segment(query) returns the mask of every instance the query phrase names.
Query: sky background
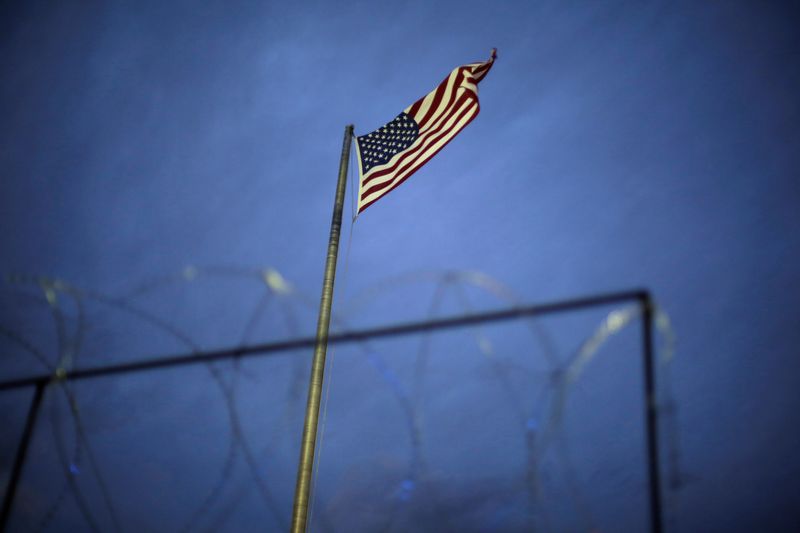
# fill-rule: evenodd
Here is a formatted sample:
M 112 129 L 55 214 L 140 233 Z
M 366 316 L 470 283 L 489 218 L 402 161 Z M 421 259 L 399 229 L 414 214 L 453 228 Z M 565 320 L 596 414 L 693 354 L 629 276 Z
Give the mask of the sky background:
M 676 342 L 670 364 L 659 366 L 665 426 L 667 523 L 673 531 L 794 531 L 800 526 L 800 432 L 796 412 L 800 382 L 797 272 L 800 261 L 800 99 L 800 11 L 790 2 L 150 2 L 66 3 L 28 1 L 0 5 L 0 223 L 0 343 L 4 378 L 313 333 L 344 126 L 354 123 L 356 135 L 374 130 L 431 89 L 456 65 L 485 59 L 496 46 L 498 61 L 480 86 L 481 113 L 452 143 L 409 180 L 344 227 L 336 300 L 337 327 L 358 327 L 645 287 L 671 320 Z M 336 349 L 312 531 L 638 531 L 647 526 L 638 329 L 631 324 L 601 348 L 575 384 L 557 380 L 614 307 L 539 320 Z M 257 360 L 52 386 L 46 396 L 11 524 L 12 531 L 129 531 L 284 530 L 290 513 L 310 350 Z M 2 395 L 1 475 L 6 480 L 31 391 Z M 563 416 L 554 406 L 569 391 Z

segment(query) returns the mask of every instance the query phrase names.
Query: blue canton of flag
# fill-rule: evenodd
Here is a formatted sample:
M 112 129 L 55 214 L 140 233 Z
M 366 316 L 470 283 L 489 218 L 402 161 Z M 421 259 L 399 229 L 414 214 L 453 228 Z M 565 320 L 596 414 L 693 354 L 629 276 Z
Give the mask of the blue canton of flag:
M 416 122 L 403 112 L 393 120 L 377 130 L 357 139 L 361 156 L 362 171 L 367 172 L 376 165 L 381 165 L 389 161 L 393 156 L 409 147 L 419 137 L 419 128 Z

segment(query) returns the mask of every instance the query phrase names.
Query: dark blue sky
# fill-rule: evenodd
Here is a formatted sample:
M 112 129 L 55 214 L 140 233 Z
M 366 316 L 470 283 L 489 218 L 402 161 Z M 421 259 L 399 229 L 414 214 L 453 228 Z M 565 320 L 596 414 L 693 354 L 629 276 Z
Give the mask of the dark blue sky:
M 453 67 L 498 53 L 497 64 L 480 86 L 481 114 L 428 165 L 357 219 L 348 255 L 349 216 L 340 257 L 337 309 L 353 325 L 380 324 L 508 304 L 493 278 L 526 303 L 639 287 L 649 288 L 672 321 L 677 345 L 669 370 L 680 456 L 680 488 L 670 491 L 669 522 L 678 531 L 795 530 L 800 524 L 800 437 L 796 412 L 800 382 L 797 274 L 800 250 L 800 104 L 800 13 L 790 2 L 571 3 L 547 2 L 268 3 L 231 1 L 106 3 L 4 2 L 0 10 L 0 272 L 9 275 L 0 294 L 2 377 L 276 338 L 313 331 L 343 129 L 352 122 L 358 135 L 377 128 L 434 87 Z M 522 323 L 341 350 L 334 368 L 314 530 L 535 530 L 638 530 L 644 505 L 637 328 L 629 328 L 603 348 L 581 376 L 555 442 L 539 458 L 536 497 L 525 480 L 527 434 L 545 435 L 546 411 L 556 394 L 544 376 L 564 365 L 611 309 L 542 321 L 552 349 Z M 49 393 L 15 514 L 13 530 L 281 530 L 289 514 L 308 353 L 271 360 L 82 383 L 70 391 L 82 414 L 71 416 L 62 390 Z M 1 473 L 6 478 L 27 400 L 24 393 L 1 397 L 4 424 Z M 131 310 L 134 306 L 187 333 L 183 340 Z M 63 285 L 36 284 L 34 276 L 59 278 Z M 444 271 L 483 272 L 447 278 Z

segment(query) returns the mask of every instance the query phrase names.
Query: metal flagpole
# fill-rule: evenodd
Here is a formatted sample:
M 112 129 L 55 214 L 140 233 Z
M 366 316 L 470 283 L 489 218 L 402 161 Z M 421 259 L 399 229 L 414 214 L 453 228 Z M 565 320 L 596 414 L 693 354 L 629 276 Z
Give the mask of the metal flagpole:
M 345 130 L 331 226 L 316 335 L 316 340 L 313 358 L 297 475 L 292 516 L 291 533 L 305 533 L 307 524 L 311 483 L 323 381 L 336 267 L 341 227 L 350 149 L 353 132 L 353 125 L 347 125 Z

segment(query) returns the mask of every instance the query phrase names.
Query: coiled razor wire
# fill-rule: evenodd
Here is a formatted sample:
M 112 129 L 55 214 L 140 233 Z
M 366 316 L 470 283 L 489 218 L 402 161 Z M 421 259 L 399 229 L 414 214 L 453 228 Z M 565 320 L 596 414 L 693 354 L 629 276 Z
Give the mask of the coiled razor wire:
M 250 342 L 271 303 L 279 306 L 284 329 L 292 336 L 298 335 L 297 306 L 313 314 L 318 302 L 300 293 L 277 270 L 224 267 L 188 267 L 179 272 L 143 283 L 118 298 L 78 288 L 60 280 L 26 276 L 7 277 L 6 290 L 48 309 L 55 329 L 56 345 L 51 354 L 20 333 L 0 323 L 0 336 L 17 347 L 53 377 L 52 385 L 60 390 L 69 415 L 64 417 L 55 394 L 49 394 L 51 434 L 62 473 L 61 486 L 31 531 L 45 531 L 56 521 L 67 496 L 71 496 L 91 531 L 124 531 L 113 493 L 106 484 L 102 466 L 95 456 L 69 373 L 81 361 L 84 341 L 92 325 L 86 311 L 87 304 L 110 308 L 158 329 L 194 353 L 201 347 L 172 321 L 142 307 L 136 300 L 177 285 L 228 278 L 247 280 L 258 285 L 260 294 L 238 338 L 240 346 Z M 529 501 L 532 528 L 546 531 L 551 529 L 551 519 L 536 501 L 542 489 L 539 473 L 543 456 L 553 448 L 583 529 L 592 529 L 596 523 L 589 506 L 585 502 L 571 466 L 566 438 L 560 430 L 570 387 L 579 380 L 604 343 L 640 317 L 641 307 L 634 305 L 611 311 L 595 330 L 563 364 L 542 321 L 531 318 L 524 321 L 547 368 L 548 384 L 537 397 L 526 397 L 516 390 L 489 337 L 479 325 L 470 329 L 473 340 L 522 429 L 520 441 L 526 457 L 523 486 Z M 222 529 L 239 507 L 250 485 L 243 481 L 232 488 L 236 460 L 241 457 L 276 528 L 287 529 L 288 513 L 275 498 L 263 465 L 264 458 L 275 455 L 282 436 L 276 432 L 256 453 L 243 429 L 237 401 L 241 372 L 237 358 L 228 370 L 213 362 L 205 365 L 225 404 L 229 429 L 228 445 L 216 478 L 194 509 L 189 511 L 179 531 L 216 531 Z M 420 334 L 411 387 L 404 384 L 384 355 L 367 340 L 356 345 L 400 407 L 408 434 L 409 458 L 402 480 L 394 490 L 391 508 L 385 515 L 382 530 L 391 531 L 430 469 L 425 454 L 423 411 L 431 346 L 431 333 Z M 520 306 L 522 301 L 508 288 L 485 274 L 469 271 L 415 272 L 380 282 L 360 292 L 346 307 L 332 315 L 335 328 L 348 329 L 349 318 L 390 291 L 429 282 L 434 288 L 425 319 L 437 318 L 445 294 L 454 294 L 462 312 L 472 312 L 473 305 L 466 288 L 477 289 L 508 306 Z M 668 506 L 672 508 L 683 478 L 679 467 L 678 431 L 669 379 L 661 379 L 667 442 Z M 297 418 L 302 411 L 307 362 L 297 357 L 287 388 L 283 422 Z M 75 479 L 84 469 L 84 460 L 100 492 L 106 520 L 102 520 Z M 661 361 L 666 366 L 674 352 L 674 336 L 667 315 L 656 308 L 654 316 L 662 340 Z M 326 532 L 337 529 L 324 508 L 318 511 L 313 526 Z M 70 304 L 75 310 L 74 328 L 69 329 L 64 304 Z M 74 436 L 68 444 L 63 427 L 68 420 Z M 544 399 L 549 389 L 550 401 Z M 435 492 L 427 496 L 436 499 Z

